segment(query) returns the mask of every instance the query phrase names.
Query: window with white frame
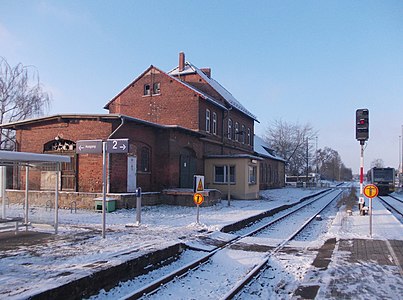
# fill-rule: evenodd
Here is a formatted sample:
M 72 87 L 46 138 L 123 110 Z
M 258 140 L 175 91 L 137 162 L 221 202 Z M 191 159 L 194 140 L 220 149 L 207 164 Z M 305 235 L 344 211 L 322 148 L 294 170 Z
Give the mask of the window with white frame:
M 248 145 L 251 145 L 251 130 L 249 127 L 247 130 L 247 137 Z
M 257 167 L 255 166 L 249 165 L 248 167 L 249 171 L 248 182 L 250 184 L 256 184 L 257 182 L 256 178 L 257 174 Z
M 217 135 L 217 115 L 214 111 L 212 117 L 212 133 L 215 135 Z
M 150 89 L 150 85 L 149 84 L 145 84 L 144 87 L 144 95 L 150 95 L 150 91 L 151 93 Z
M 208 109 L 206 109 L 206 119 L 205 117 L 206 122 L 205 126 L 206 126 L 205 128 L 206 132 L 210 133 L 210 110 Z
M 232 139 L 233 132 L 232 131 L 232 119 L 228 119 L 228 129 L 227 136 L 228 134 L 228 139 Z
M 242 137 L 241 138 L 242 144 L 245 144 L 245 135 L 246 137 L 245 130 L 245 125 L 242 125 L 241 127 Z
M 161 83 L 157 82 L 153 84 L 153 94 L 160 94 L 160 84 Z
M 214 167 L 214 182 L 217 183 L 228 183 L 228 166 L 226 165 L 222 166 L 219 165 L 215 166 Z M 229 166 L 230 178 L 230 183 L 235 183 L 235 166 Z
M 237 141 L 238 143 L 239 139 L 239 123 L 237 122 L 235 122 L 235 141 Z

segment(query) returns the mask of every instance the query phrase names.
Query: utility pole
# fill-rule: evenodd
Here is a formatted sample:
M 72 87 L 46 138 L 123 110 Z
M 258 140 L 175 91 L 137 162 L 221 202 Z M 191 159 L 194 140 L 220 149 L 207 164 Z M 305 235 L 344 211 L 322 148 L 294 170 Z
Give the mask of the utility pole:
M 309 175 L 308 171 L 309 163 L 309 156 L 308 156 L 309 151 L 308 136 L 306 139 L 306 145 L 307 143 L 306 150 L 306 188 L 308 188 L 308 181 Z

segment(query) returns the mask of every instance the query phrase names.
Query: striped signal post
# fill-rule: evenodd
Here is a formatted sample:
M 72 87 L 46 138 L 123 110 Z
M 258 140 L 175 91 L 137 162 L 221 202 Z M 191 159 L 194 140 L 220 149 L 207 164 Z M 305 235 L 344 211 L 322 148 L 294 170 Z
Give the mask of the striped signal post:
M 363 186 L 364 168 L 364 143 L 361 143 L 361 147 L 360 162 L 360 191 L 359 202 L 359 206 L 360 214 L 363 214 L 363 208 L 365 205 L 365 203 L 363 191 Z
M 365 203 L 363 192 L 364 165 L 364 147 L 365 143 L 369 138 L 369 109 L 356 109 L 356 138 L 360 143 L 361 148 L 360 163 L 360 189 L 359 204 L 360 214 L 363 215 L 363 210 Z

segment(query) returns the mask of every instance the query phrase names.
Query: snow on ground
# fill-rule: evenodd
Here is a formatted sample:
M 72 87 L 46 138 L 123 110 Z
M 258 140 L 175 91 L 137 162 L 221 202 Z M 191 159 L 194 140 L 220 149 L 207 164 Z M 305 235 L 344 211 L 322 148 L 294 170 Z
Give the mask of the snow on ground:
M 78 209 L 76 214 L 64 209 L 59 209 L 59 234 L 43 244 L 39 244 L 14 250 L 2 251 L 0 263 L 0 298 L 5 294 L 11 299 L 20 299 L 29 296 L 34 288 L 36 292 L 43 291 L 81 277 L 90 274 L 93 266 L 102 262 L 102 267 L 117 265 L 123 261 L 134 258 L 151 251 L 168 247 L 173 244 L 192 240 L 203 231 L 217 231 L 226 225 L 287 203 L 293 203 L 305 196 L 316 192 L 318 190 L 285 188 L 287 189 L 271 190 L 262 192 L 262 200 L 232 200 L 229 207 L 225 200 L 214 206 L 200 208 L 200 224 L 196 224 L 196 207 L 183 207 L 166 205 L 142 207 L 141 225 L 137 227 L 126 227 L 127 224 L 134 224 L 136 216 L 136 209 L 124 209 L 106 214 L 106 239 L 101 238 L 102 224 L 102 214 L 92 211 Z M 53 227 L 36 224 L 36 222 L 53 222 L 54 212 L 38 207 L 29 207 L 29 219 L 33 224 L 32 230 L 43 232 L 53 232 Z M 7 209 L 7 216 L 24 216 L 22 205 L 10 205 Z
M 0 263 L 0 299 L 6 295 L 8 299 L 21 299 L 29 296 L 34 288 L 36 292 L 51 288 L 88 274 L 92 271 L 88 266 L 103 262 L 102 267 L 115 265 L 154 250 L 163 248 L 179 242 L 192 241 L 195 237 L 208 231 L 219 231 L 223 226 L 279 206 L 296 202 L 303 197 L 318 191 L 306 189 L 285 188 L 283 189 L 262 191 L 262 200 L 247 201 L 243 200 L 232 200 L 229 207 L 226 200 L 214 206 L 200 208 L 200 224 L 196 224 L 196 207 L 182 207 L 162 205 L 142 208 L 142 225 L 135 227 L 126 227 L 125 225 L 135 223 L 136 209 L 114 211 L 106 215 L 107 230 L 105 240 L 101 236 L 101 213 L 79 210 L 76 214 L 66 210 L 59 210 L 59 234 L 46 243 L 15 250 L 2 251 Z M 293 280 L 300 283 L 307 274 L 314 257 L 311 253 L 304 255 L 304 246 L 299 254 L 286 254 L 280 257 L 273 268 L 271 277 L 277 279 L 277 288 L 281 291 L 287 283 Z M 340 239 L 357 238 L 370 239 L 368 216 L 358 216 L 356 211 L 352 216 L 347 216 L 343 207 L 331 219 L 329 229 L 324 240 L 333 237 Z M 378 202 L 373 202 L 373 239 L 403 239 L 402 225 L 386 210 Z M 326 285 L 336 285 L 338 283 L 330 280 L 336 276 L 345 276 L 344 272 L 361 277 L 363 270 L 346 261 L 341 252 L 328 270 L 339 270 L 329 275 L 327 281 L 323 279 L 321 291 L 326 292 Z M 395 291 L 388 295 L 399 295 L 403 287 L 402 279 L 395 267 L 375 269 L 371 262 L 361 262 L 379 275 L 383 272 L 391 278 L 379 289 L 395 287 Z M 54 212 L 46 212 L 44 208 L 32 207 L 30 211 L 30 219 L 33 223 L 39 220 L 52 221 Z M 7 209 L 7 216 L 23 216 L 22 207 L 10 205 Z M 34 224 L 33 230 L 53 232 L 52 228 Z M 340 290 L 346 282 L 340 280 Z M 305 246 L 306 250 L 313 243 L 309 242 Z M 189 260 L 196 254 L 189 253 Z M 372 284 L 377 284 L 374 276 Z M 286 299 L 288 294 L 282 294 Z

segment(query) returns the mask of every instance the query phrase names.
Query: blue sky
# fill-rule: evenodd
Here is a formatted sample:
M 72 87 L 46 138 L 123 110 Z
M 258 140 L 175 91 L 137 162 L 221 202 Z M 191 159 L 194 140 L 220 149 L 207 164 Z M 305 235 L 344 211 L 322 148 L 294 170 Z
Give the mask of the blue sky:
M 151 64 L 167 72 L 178 65 L 178 52 L 184 51 L 188 60 L 200 68 L 212 67 L 212 77 L 225 87 L 249 110 L 257 116 L 260 122 L 255 125 L 256 134 L 263 135 L 273 119 L 302 124 L 309 123 L 318 131 L 318 148 L 329 147 L 338 151 L 345 165 L 358 174 L 360 159 L 360 145 L 355 139 L 355 109 L 367 107 L 370 111 L 370 137 L 365 152 L 365 170 L 374 159 L 382 159 L 386 165 L 397 168 L 399 164 L 399 137 L 402 133 L 403 115 L 403 1 L 94 1 L 25 1 L 1 0 L 0 5 L 0 55 L 6 58 L 11 65 L 21 62 L 25 65 L 35 65 L 46 90 L 51 92 L 53 100 L 49 114 L 64 113 L 106 113 L 103 106 Z

